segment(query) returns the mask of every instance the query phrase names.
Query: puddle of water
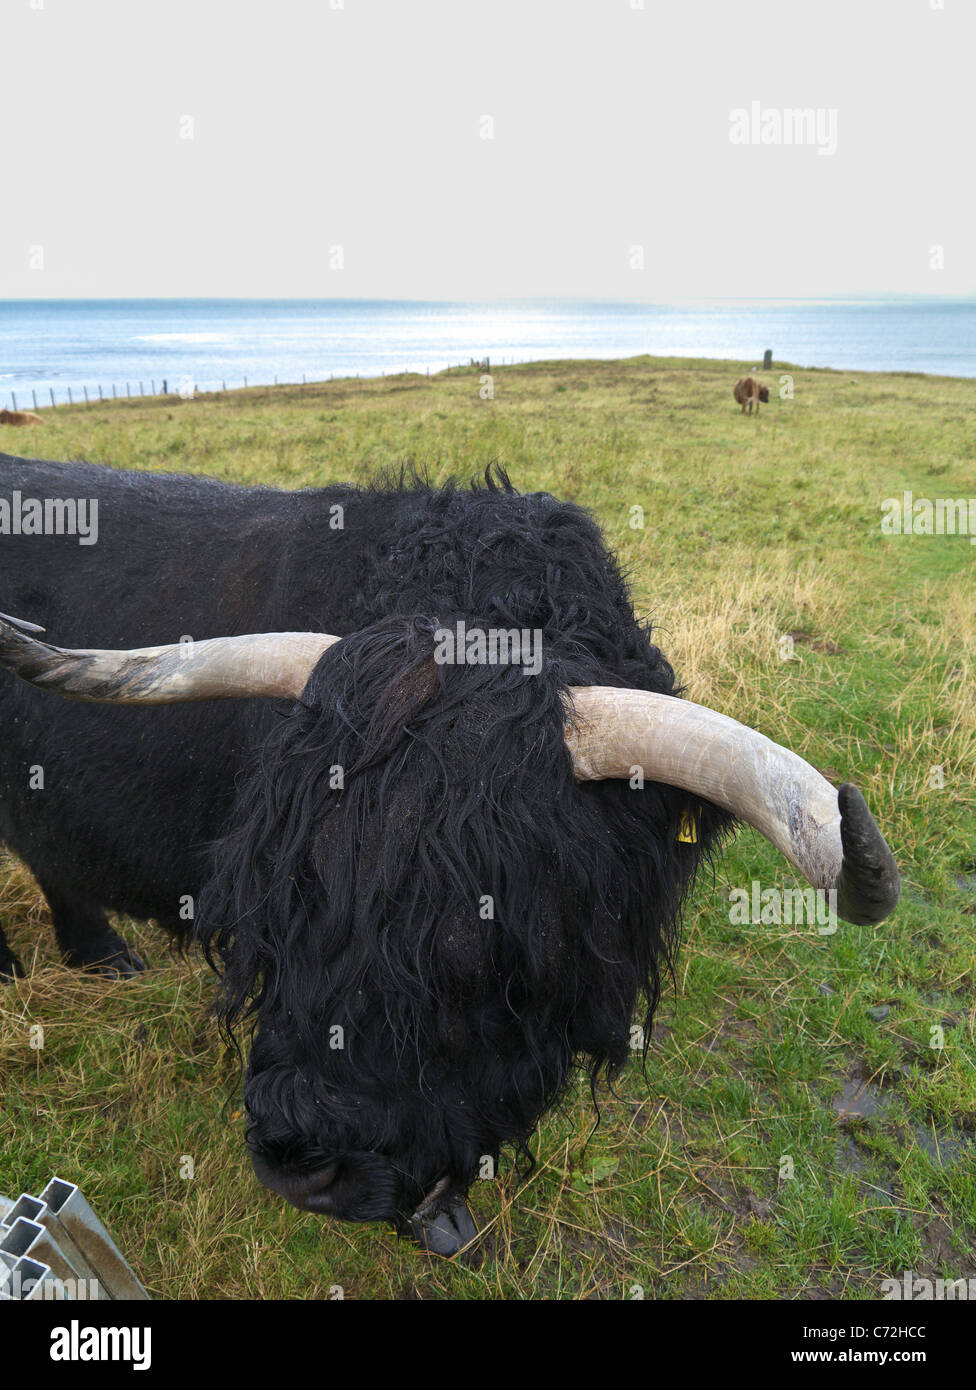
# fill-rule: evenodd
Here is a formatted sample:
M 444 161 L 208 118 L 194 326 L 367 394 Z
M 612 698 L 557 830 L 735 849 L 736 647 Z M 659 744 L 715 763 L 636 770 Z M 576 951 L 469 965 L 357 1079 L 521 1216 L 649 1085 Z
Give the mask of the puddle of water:
M 868 1163 L 852 1137 L 848 1136 L 836 1149 L 836 1160 L 838 1171 L 847 1175 L 853 1175 L 861 1180 L 861 1186 L 864 1192 L 870 1192 L 873 1202 L 877 1205 L 897 1205 L 893 1186 L 883 1179 L 865 1177 L 865 1170 Z
M 853 1139 L 848 1137 L 843 1144 L 838 1145 L 837 1152 L 838 1167 L 843 1173 L 860 1175 L 864 1168 L 864 1161 Z
M 860 1118 L 883 1117 L 891 1108 L 894 1098 L 862 1078 L 855 1078 L 845 1082 L 841 1094 L 833 1099 L 834 1112 L 841 1118 Z M 918 1144 L 935 1163 L 941 1166 L 948 1165 L 968 1151 L 972 1153 L 974 1146 L 957 1130 L 943 1131 L 933 1130 L 932 1126 L 912 1125 L 912 1131 Z M 864 1166 L 854 1139 L 848 1138 L 838 1151 L 838 1162 L 843 1171 L 860 1173 Z
M 914 1126 L 914 1132 L 919 1144 L 935 1163 L 944 1166 L 960 1156 L 970 1145 L 956 1134 L 946 1134 L 919 1126 Z
M 891 1108 L 892 1098 L 883 1094 L 878 1088 L 860 1078 L 856 1078 L 846 1082 L 840 1095 L 834 1098 L 833 1105 L 835 1112 L 840 1116 L 868 1117 L 885 1114 Z

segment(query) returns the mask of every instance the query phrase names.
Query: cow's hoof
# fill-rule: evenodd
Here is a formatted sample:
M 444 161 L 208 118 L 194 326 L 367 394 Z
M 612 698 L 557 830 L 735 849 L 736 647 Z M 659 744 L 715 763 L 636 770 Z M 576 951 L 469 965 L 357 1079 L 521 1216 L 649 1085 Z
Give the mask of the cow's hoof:
M 20 960 L 8 950 L 0 961 L 0 985 L 12 983 L 16 978 L 25 978 L 26 972 Z
M 455 1256 L 477 1238 L 479 1232 L 462 1195 L 438 1192 L 439 1184 L 408 1221 L 407 1230 L 422 1249 L 447 1258 Z
M 126 946 L 119 950 L 113 950 L 112 953 L 95 959 L 80 959 L 76 953 L 70 953 L 66 958 L 66 964 L 82 970 L 86 973 L 95 974 L 107 979 L 122 979 L 134 977 L 147 969 L 147 965 L 130 947 Z

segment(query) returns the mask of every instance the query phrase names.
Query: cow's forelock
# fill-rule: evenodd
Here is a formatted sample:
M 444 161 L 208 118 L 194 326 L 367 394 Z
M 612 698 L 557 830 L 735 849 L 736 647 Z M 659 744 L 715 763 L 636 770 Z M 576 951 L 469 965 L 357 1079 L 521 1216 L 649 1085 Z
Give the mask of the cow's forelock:
M 202 934 L 224 966 L 222 1016 L 230 1026 L 252 1008 L 258 1021 L 245 1091 L 258 1173 L 297 1174 L 319 1167 L 331 1177 L 315 1208 L 355 1219 L 401 1218 L 443 1177 L 461 1191 L 508 1145 L 523 1155 L 538 1117 L 558 1098 L 580 1052 L 595 1070 L 627 1059 L 633 1013 L 641 992 L 654 1005 L 660 964 L 669 963 L 683 887 L 724 821 L 705 822 L 698 846 L 678 845 L 677 828 L 688 798 L 668 788 L 575 784 L 564 742 L 563 691 L 576 674 L 559 652 L 534 676 L 515 666 L 432 663 L 434 636 L 444 617 L 386 619 L 345 640 L 321 660 L 300 703 L 276 728 L 239 803 L 238 825 L 216 854 L 217 872 L 201 907 Z M 635 863 L 634 843 L 647 846 Z

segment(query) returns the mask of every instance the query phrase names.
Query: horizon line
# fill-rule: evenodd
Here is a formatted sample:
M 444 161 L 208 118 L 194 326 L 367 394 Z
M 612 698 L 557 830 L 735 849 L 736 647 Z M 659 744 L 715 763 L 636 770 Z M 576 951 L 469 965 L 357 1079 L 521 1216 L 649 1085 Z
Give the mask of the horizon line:
M 676 295 L 670 298 L 653 298 L 598 295 L 548 294 L 480 298 L 371 295 L 230 295 L 226 294 L 176 295 L 76 295 L 0 296 L 0 304 L 79 303 L 175 303 L 179 302 L 270 303 L 361 303 L 502 305 L 541 302 L 645 305 L 650 307 L 682 304 L 737 303 L 745 304 L 818 303 L 958 302 L 976 299 L 976 289 L 966 292 L 941 293 L 896 291 L 864 292 L 840 292 L 816 295 L 793 294 L 748 296 L 736 295 Z

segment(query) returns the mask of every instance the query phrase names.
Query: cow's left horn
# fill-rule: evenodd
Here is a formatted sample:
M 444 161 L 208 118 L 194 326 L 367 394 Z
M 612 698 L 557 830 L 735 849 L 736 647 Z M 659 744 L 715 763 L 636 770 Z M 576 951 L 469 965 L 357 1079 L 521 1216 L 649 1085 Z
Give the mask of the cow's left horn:
M 82 701 L 146 705 L 223 698 L 264 697 L 298 698 L 322 652 L 340 639 L 331 635 L 303 632 L 283 632 L 182 642 L 172 645 L 120 651 L 97 649 L 60 649 L 29 636 L 28 629 L 41 630 L 20 620 L 0 619 L 0 665 L 39 688 Z
M 566 738 L 577 781 L 629 778 L 637 765 L 646 779 L 678 786 L 720 806 L 755 827 L 779 849 L 815 889 L 836 890 L 838 916 L 855 923 L 878 923 L 895 907 L 901 890 L 895 861 L 857 788 L 845 783 L 838 792 L 802 758 L 734 720 L 691 702 L 654 693 L 605 687 L 572 688 Z M 126 651 L 59 649 L 28 634 L 30 624 L 0 619 L 0 665 L 38 687 L 78 700 L 133 704 L 151 704 L 239 697 L 299 697 L 321 654 L 340 638 L 308 632 L 256 634 Z
M 836 912 L 844 920 L 860 924 L 878 923 L 891 912 L 900 897 L 900 881 L 896 863 L 860 792 L 849 783 L 837 790 L 802 758 L 735 720 L 688 701 L 654 693 L 605 687 L 571 689 L 572 709 L 566 736 L 578 781 L 631 777 L 637 766 L 645 779 L 685 788 L 754 826 L 784 854 L 814 888 L 837 891 Z

